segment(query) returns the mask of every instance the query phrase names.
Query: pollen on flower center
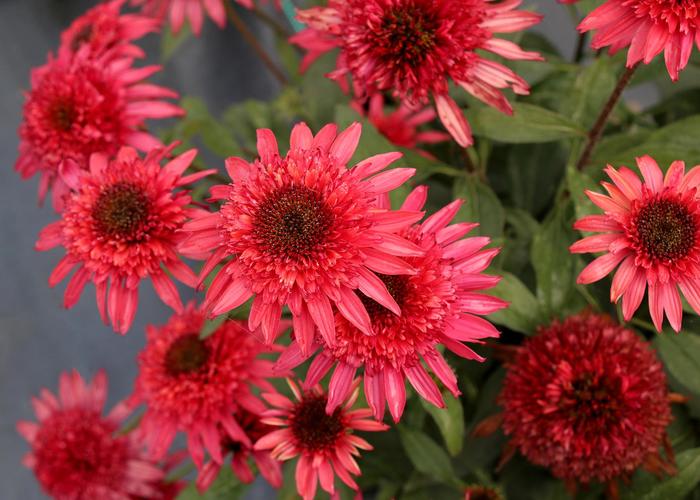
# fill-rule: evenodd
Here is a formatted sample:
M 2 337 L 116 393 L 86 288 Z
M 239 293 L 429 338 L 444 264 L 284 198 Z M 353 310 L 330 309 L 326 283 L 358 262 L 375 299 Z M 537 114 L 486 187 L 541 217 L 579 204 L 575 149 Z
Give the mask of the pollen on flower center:
M 120 237 L 129 240 L 137 238 L 144 224 L 148 220 L 150 202 L 143 190 L 137 186 L 127 183 L 118 183 L 107 188 L 101 193 L 92 210 L 92 216 L 96 224 L 97 230 L 105 236 Z
M 171 375 L 176 376 L 183 374 L 196 372 L 204 366 L 209 358 L 209 350 L 202 339 L 196 334 L 189 334 L 178 338 L 172 343 L 167 352 L 165 358 L 165 367 L 167 372 Z
M 401 308 L 407 293 L 408 287 L 407 275 L 385 275 L 377 273 L 377 275 L 385 285 L 390 294 Z M 389 316 L 395 316 L 393 313 L 372 299 L 360 293 L 360 298 L 368 313 L 374 323 L 379 319 Z
M 394 65 L 399 61 L 414 67 L 419 65 L 424 61 L 426 54 L 435 46 L 435 33 L 439 23 L 423 10 L 413 4 L 408 6 L 395 7 L 387 12 L 381 24 L 381 30 L 376 40 L 383 44 L 388 53 L 387 57 Z
M 332 223 L 333 218 L 319 194 L 308 188 L 301 186 L 284 187 L 275 192 L 259 206 L 254 223 L 254 231 L 274 252 L 286 256 L 306 256 L 323 240 Z
M 666 199 L 653 201 L 641 209 L 637 215 L 635 222 L 640 241 L 644 249 L 651 257 L 662 260 L 672 260 L 684 257 L 692 248 L 695 242 L 695 235 L 697 228 L 692 214 L 682 204 Z
M 53 126 L 60 131 L 67 131 L 71 129 L 77 117 L 77 113 L 74 104 L 68 100 L 62 99 L 53 104 L 50 108 L 50 119 Z
M 301 445 L 308 450 L 321 450 L 333 447 L 346 428 L 341 419 L 341 408 L 336 409 L 331 416 L 326 413 L 327 396 L 307 393 L 296 406 L 290 420 L 292 432 Z

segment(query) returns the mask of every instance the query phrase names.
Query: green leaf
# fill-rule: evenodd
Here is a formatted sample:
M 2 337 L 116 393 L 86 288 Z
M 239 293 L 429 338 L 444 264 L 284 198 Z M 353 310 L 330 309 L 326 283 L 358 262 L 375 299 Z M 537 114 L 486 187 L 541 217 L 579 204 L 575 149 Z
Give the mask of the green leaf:
M 579 219 L 587 215 L 601 213 L 600 209 L 595 205 L 585 193 L 586 190 L 597 191 L 599 187 L 590 175 L 571 166 L 567 171 L 567 182 L 569 193 L 573 202 L 575 211 L 576 219 Z
M 417 470 L 430 477 L 446 483 L 459 484 L 459 481 L 456 477 L 452 465 L 448 456 L 442 448 L 430 438 L 422 432 L 399 425 L 399 433 L 402 444 L 407 455 Z
M 660 482 L 657 480 L 650 480 L 642 482 L 624 495 L 627 498 L 638 500 L 654 500 L 683 499 L 695 488 L 700 480 L 700 448 L 694 448 L 678 454 L 676 458 L 678 473 Z
M 235 475 L 231 471 L 230 467 L 222 467 L 215 481 L 204 494 L 199 494 L 196 488 L 195 482 L 191 481 L 189 485 L 177 496 L 177 500 L 235 500 L 243 498 L 250 485 L 241 483 Z
M 597 58 L 588 66 L 581 68 L 580 72 L 574 81 L 572 88 L 563 97 L 563 103 L 559 110 L 562 115 L 570 117 L 573 122 L 584 128 L 590 128 L 608 99 L 617 82 L 617 72 L 620 68 L 609 58 Z
M 177 34 L 173 34 L 171 27 L 167 25 L 164 30 L 161 40 L 161 48 L 160 46 L 161 53 L 160 57 L 162 63 L 167 62 L 174 54 L 183 43 L 191 37 L 192 33 L 188 23 L 186 23 Z
M 586 132 L 570 119 L 565 116 L 535 105 L 523 103 L 515 103 L 513 116 L 509 116 L 489 107 L 483 107 L 467 113 L 474 130 L 474 135 L 486 137 L 502 142 L 511 143 L 532 143 L 547 142 L 577 136 L 585 136 Z
M 453 190 L 453 198 L 462 198 L 465 202 L 455 218 L 455 222 L 479 222 L 480 226 L 474 230 L 475 234 L 487 235 L 493 238 L 498 238 L 502 236 L 505 223 L 505 211 L 500 201 L 491 188 L 472 176 L 463 176 L 455 182 Z
M 443 398 L 446 405 L 445 409 L 438 408 L 427 402 L 421 398 L 421 403 L 426 411 L 431 415 L 440 431 L 450 455 L 455 456 L 461 451 L 464 439 L 464 415 L 461 401 L 448 393 L 444 393 Z
M 676 381 L 693 393 L 695 396 L 700 396 L 700 354 L 700 336 L 686 331 L 677 334 L 669 332 L 658 334 L 653 341 L 667 369 Z
M 537 300 L 530 290 L 515 276 L 509 273 L 503 272 L 498 272 L 502 275 L 502 279 L 497 286 L 490 290 L 490 293 L 507 301 L 510 303 L 509 307 L 488 316 L 491 321 L 527 335 L 533 334 L 536 327 L 542 323 L 540 307 Z

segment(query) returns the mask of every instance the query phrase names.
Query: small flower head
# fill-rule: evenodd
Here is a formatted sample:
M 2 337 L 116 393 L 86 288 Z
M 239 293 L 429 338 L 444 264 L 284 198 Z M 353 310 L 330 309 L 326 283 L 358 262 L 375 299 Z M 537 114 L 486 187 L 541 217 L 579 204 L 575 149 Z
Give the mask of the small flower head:
M 478 316 L 492 313 L 506 306 L 505 301 L 479 292 L 496 285 L 500 277 L 481 274 L 500 250 L 483 248 L 491 241 L 485 237 L 461 238 L 477 225 L 472 223 L 449 224 L 459 210 L 462 201 L 456 201 L 438 211 L 423 222 L 406 229 L 400 234 L 422 249 L 425 254 L 406 259 L 415 272 L 409 275 L 392 275 L 380 274 L 369 283 L 376 296 L 381 296 L 378 291 L 387 291 L 392 300 L 380 302 L 372 298 L 362 298 L 369 315 L 375 335 L 367 336 L 340 315 L 336 315 L 337 334 L 335 344 L 327 344 L 320 336 L 312 348 L 321 350 L 309 367 L 305 387 L 313 386 L 335 365 L 329 384 L 328 412 L 332 412 L 347 397 L 357 370 L 363 367 L 365 395 L 377 419 L 382 419 L 387 402 L 395 422 L 401 418 L 405 403 L 405 378 L 421 396 L 438 407 L 444 407 L 441 392 L 422 363 L 423 361 L 453 395 L 459 395 L 456 376 L 437 348 L 440 344 L 461 357 L 483 361 L 481 357 L 462 342 L 480 342 L 483 338 L 498 337 L 498 332 L 490 322 Z M 278 368 L 288 368 L 301 363 L 305 358 L 296 342 L 278 359 Z M 419 187 L 408 196 L 401 209 L 410 211 L 422 209 L 427 197 L 427 188 Z M 400 316 L 396 314 L 397 305 L 401 312 Z
M 153 18 L 131 14 L 121 14 L 121 9 L 127 0 L 111 0 L 99 4 L 86 12 L 75 20 L 61 35 L 61 45 L 59 49 L 59 56 L 68 58 L 79 51 L 89 51 L 91 57 L 99 57 L 108 52 L 115 57 L 143 57 L 143 51 L 131 42 L 144 36 L 149 33 L 157 31 L 159 27 L 159 22 Z
M 181 281 L 191 286 L 196 286 L 196 276 L 182 262 L 174 250 L 181 236 L 178 232 L 185 220 L 191 198 L 187 191 L 175 189 L 207 175 L 212 171 L 182 176 L 196 155 L 196 150 L 191 150 L 171 160 L 162 168 L 160 163 L 172 149 L 154 150 L 143 160 L 132 148 L 124 147 L 111 162 L 103 155 L 96 154 L 90 159 L 90 171 L 76 171 L 69 181 L 74 190 L 66 196 L 65 207 L 60 219 L 43 229 L 36 245 L 37 250 L 48 250 L 57 246 L 65 247 L 66 254 L 49 278 L 49 285 L 54 286 L 75 269 L 64 294 L 64 306 L 70 309 L 79 299 L 83 288 L 90 281 L 95 284 L 98 309 L 104 322 L 108 316 L 116 332 L 127 333 L 137 309 L 139 284 L 143 279 L 150 278 L 156 291 L 164 303 L 179 311 L 182 307 L 178 292 L 164 268 Z
M 149 118 L 164 118 L 183 115 L 183 109 L 159 99 L 178 97 L 170 89 L 142 82 L 146 78 L 160 70 L 159 66 L 133 68 L 131 58 L 92 57 L 89 51 L 81 51 L 73 57 L 64 57 L 53 60 L 32 72 L 32 89 L 27 93 L 24 108 L 24 119 L 19 131 L 20 138 L 19 157 L 14 167 L 25 179 L 39 173 L 39 200 L 43 200 L 49 188 L 53 189 L 54 208 L 62 210 L 64 196 L 69 190 L 69 183 L 79 170 L 87 170 L 90 157 L 93 153 L 116 154 L 120 147 L 129 145 L 145 151 L 162 146 L 159 140 L 144 130 L 144 121 Z
M 503 428 L 514 446 L 531 462 L 549 468 L 556 477 L 579 483 L 608 482 L 619 476 L 628 476 L 642 464 L 656 462 L 671 414 L 664 371 L 653 350 L 632 331 L 621 327 L 605 316 L 580 314 L 540 329 L 537 336 L 527 339 L 508 371 L 499 400 L 504 409 Z
M 178 33 L 184 24 L 186 16 L 188 20 L 193 33 L 198 36 L 201 31 L 204 19 L 205 12 L 210 18 L 219 28 L 223 28 L 226 23 L 226 13 L 224 5 L 224 0 L 131 0 L 131 5 L 140 6 L 144 14 L 161 20 L 167 18 L 173 33 Z
M 171 498 L 163 495 L 164 471 L 147 458 L 134 434 L 119 435 L 119 431 L 129 413 L 125 402 L 117 404 L 107 416 L 102 415 L 107 389 L 107 379 L 103 372 L 98 373 L 90 384 L 86 384 L 76 371 L 61 374 L 58 397 L 45 389 L 32 402 L 38 422 L 21 421 L 16 425 L 19 432 L 29 443 L 32 451 L 24 457 L 23 463 L 32 470 L 44 491 L 53 498 L 64 500 L 75 500 L 105 498 L 142 499 L 162 499 Z
M 212 334 L 204 339 L 200 336 L 205 320 L 205 314 L 190 304 L 184 313 L 173 316 L 167 324 L 161 328 L 149 327 L 147 331 L 147 345 L 139 355 L 139 372 L 133 398 L 133 403 L 145 403 L 146 410 L 141 427 L 153 458 L 160 458 L 165 454 L 179 430 L 186 433 L 189 452 L 198 468 L 202 468 L 205 448 L 215 462 L 222 464 L 225 451 L 222 447 L 221 430 L 232 441 L 251 447 L 250 438 L 236 419 L 239 411 L 245 410 L 257 414 L 264 410 L 264 405 L 251 393 L 251 385 L 272 391 L 272 387 L 265 379 L 273 375 L 271 362 L 258 357 L 267 349 L 238 321 L 226 321 Z
M 579 24 L 578 29 L 582 33 L 592 30 L 597 30 L 590 43 L 594 50 L 609 46 L 609 52 L 613 54 L 628 46 L 627 66 L 631 67 L 640 62 L 648 64 L 663 51 L 667 70 L 672 80 L 677 80 L 680 72 L 687 64 L 695 43 L 700 49 L 700 10 L 697 0 L 608 0 L 594 10 Z
M 387 293 L 369 284 L 377 281 L 375 272 L 392 275 L 411 273 L 413 269 L 398 257 L 421 255 L 421 248 L 394 233 L 420 218 L 421 213 L 413 211 L 393 211 L 376 206 L 376 197 L 399 186 L 414 174 L 414 169 L 399 168 L 381 172 L 388 164 L 401 157 L 399 153 L 380 154 L 365 160 L 348 170 L 347 165 L 359 141 L 361 128 L 357 123 L 337 135 L 335 125 L 327 125 L 314 137 L 306 124 L 297 124 L 292 132 L 290 151 L 284 156 L 280 155 L 275 137 L 270 130 L 258 130 L 259 158 L 250 163 L 239 158 L 228 158 L 226 165 L 233 184 L 212 187 L 212 199 L 223 202 L 221 209 L 213 213 L 202 211 L 184 227 L 190 238 L 179 247 L 184 254 L 199 255 L 208 252 L 212 254 L 203 267 L 203 277 L 223 260 L 229 258 L 207 289 L 205 305 L 213 315 L 224 314 L 254 296 L 249 322 L 251 331 L 260 328 L 267 343 L 274 341 L 283 306 L 288 305 L 293 317 L 295 334 L 304 352 L 310 347 L 317 328 L 330 345 L 335 337 L 334 305 L 340 314 L 366 334 L 372 334 L 369 315 L 355 289 L 384 303 L 393 301 Z
M 295 476 L 298 492 L 305 500 L 314 499 L 319 481 L 322 489 L 332 495 L 335 493 L 335 476 L 352 489 L 360 491 L 352 476 L 362 474 L 353 456 L 359 456 L 359 449 L 371 450 L 372 446 L 363 439 L 353 434 L 354 430 L 367 431 L 381 431 L 389 428 L 385 424 L 372 420 L 369 408 L 351 410 L 359 395 L 359 380 L 355 381 L 349 399 L 340 407 L 330 414 L 326 412 L 327 396 L 318 386 L 303 392 L 289 379 L 289 384 L 295 397 L 295 402 L 278 393 L 264 393 L 263 397 L 273 408 L 265 412 L 262 422 L 282 429 L 274 430 L 257 441 L 253 447 L 257 450 L 271 450 L 272 457 L 283 462 L 298 456 Z
M 617 170 L 610 166 L 605 169 L 613 183 L 602 182 L 609 196 L 587 191 L 588 197 L 605 212 L 601 215 L 589 215 L 577 221 L 574 226 L 577 230 L 603 233 L 583 238 L 570 247 L 572 253 L 587 253 L 606 252 L 588 265 L 577 278 L 579 283 L 587 284 L 600 280 L 617 268 L 611 285 L 611 300 L 616 303 L 621 297 L 624 318 L 629 321 L 639 306 L 648 287 L 650 313 L 657 330 L 661 331 L 665 314 L 675 332 L 681 330 L 682 308 L 678 287 L 695 311 L 700 312 L 700 205 L 697 199 L 697 187 L 700 182 L 700 167 L 696 166 L 685 175 L 685 164 L 680 161 L 673 162 L 664 176 L 657 163 L 647 155 L 636 159 L 643 179 L 624 166 Z
M 307 29 L 292 37 L 292 41 L 308 51 L 302 65 L 303 70 L 320 55 L 335 48 L 340 48 L 336 69 L 328 75 L 346 89 L 348 76 L 352 77 L 353 88 L 358 97 L 384 91 L 390 92 L 400 100 L 415 104 L 426 104 L 432 95 L 439 116 L 446 128 L 460 145 L 467 146 L 472 143 L 470 128 L 458 106 L 448 93 L 450 80 L 477 98 L 506 113 L 512 113 L 512 108 L 500 90 L 508 88 L 519 94 L 529 94 L 528 84 L 510 69 L 490 59 L 485 59 L 475 51 L 483 50 L 514 60 L 541 60 L 540 54 L 524 51 L 511 41 L 494 38 L 494 33 L 519 31 L 538 23 L 541 17 L 532 13 L 514 10 L 518 2 L 492 3 L 485 0 L 328 0 L 328 7 L 316 7 L 300 11 L 298 18 L 307 25 Z

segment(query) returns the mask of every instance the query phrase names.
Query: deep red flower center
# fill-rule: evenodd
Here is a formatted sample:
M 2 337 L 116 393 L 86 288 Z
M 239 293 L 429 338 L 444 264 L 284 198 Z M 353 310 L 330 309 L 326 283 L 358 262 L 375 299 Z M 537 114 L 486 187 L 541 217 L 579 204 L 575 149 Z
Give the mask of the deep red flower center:
M 311 189 L 301 186 L 292 186 L 283 188 L 271 194 L 260 206 L 254 219 L 254 231 L 269 247 L 273 252 L 285 256 L 292 256 L 305 257 L 324 241 L 333 220 L 332 214 L 328 209 L 320 195 Z
M 589 373 L 584 373 L 571 383 L 571 390 L 566 396 L 566 401 L 564 405 L 568 410 L 572 419 L 578 423 L 589 423 L 594 420 L 601 421 L 617 420 L 620 394 L 613 383 L 608 378 L 594 375 Z
M 209 349 L 203 340 L 199 338 L 198 334 L 189 334 L 177 338 L 170 346 L 165 357 L 165 367 L 167 372 L 173 376 L 196 372 L 202 368 L 207 362 L 209 358 Z
M 678 259 L 686 256 L 693 247 L 695 242 L 697 227 L 693 216 L 683 204 L 666 198 L 652 201 L 641 209 L 636 216 L 635 224 L 641 245 L 648 254 L 653 258 L 665 261 Z
M 385 275 L 377 273 L 377 275 L 387 288 L 388 291 L 400 307 L 403 307 L 404 301 L 406 297 L 408 289 L 408 278 L 404 275 Z M 363 294 L 359 294 L 361 300 L 373 322 L 377 321 L 388 316 L 395 316 L 393 313 L 372 299 Z
M 468 493 L 468 500 L 502 500 L 502 497 L 496 489 L 485 486 L 478 485 L 476 486 L 471 486 L 467 488 L 465 493 Z
M 75 35 L 71 41 L 70 47 L 72 52 L 77 52 L 83 44 L 87 43 L 91 40 L 93 33 L 93 28 L 92 24 L 88 23 L 83 26 Z
M 49 114 L 51 123 L 56 129 L 64 132 L 70 130 L 77 117 L 77 112 L 74 103 L 67 99 L 60 99 L 54 103 L 50 108 L 50 112 Z
M 345 432 L 345 426 L 341 417 L 341 408 L 336 409 L 332 415 L 326 414 L 327 397 L 322 395 L 307 394 L 296 406 L 290 419 L 290 427 L 295 437 L 303 448 L 314 451 L 333 448 L 339 437 Z
M 391 65 L 407 65 L 413 67 L 421 65 L 435 45 L 435 38 L 439 23 L 434 14 L 412 3 L 405 5 L 395 6 L 386 12 L 381 24 L 380 30 L 376 34 L 376 41 L 386 53 L 386 60 L 391 61 Z
M 140 187 L 127 183 L 119 183 L 108 187 L 99 196 L 93 208 L 92 213 L 98 232 L 105 236 L 112 237 L 118 237 L 128 240 L 133 240 L 138 238 L 140 232 L 148 218 L 150 205 L 149 198 Z

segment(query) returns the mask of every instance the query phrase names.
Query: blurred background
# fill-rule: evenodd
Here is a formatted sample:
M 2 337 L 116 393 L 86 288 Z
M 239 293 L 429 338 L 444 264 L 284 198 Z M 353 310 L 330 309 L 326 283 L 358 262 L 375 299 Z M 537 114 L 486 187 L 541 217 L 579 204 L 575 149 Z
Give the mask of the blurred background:
M 29 398 L 44 387 L 55 390 L 60 372 L 74 368 L 87 378 L 103 367 L 109 376 L 109 405 L 129 395 L 136 372 L 135 356 L 144 343 L 144 326 L 149 323 L 161 324 L 167 320 L 170 310 L 157 299 L 148 282 L 141 287 L 138 315 L 130 332 L 123 338 L 101 323 L 95 306 L 93 288 L 88 286 L 80 302 L 70 312 L 62 309 L 63 283 L 54 289 L 48 289 L 47 278 L 62 255 L 60 250 L 38 254 L 33 248 L 38 232 L 56 217 L 49 207 L 38 207 L 36 200 L 37 179 L 23 182 L 13 169 L 18 147 L 17 128 L 21 120 L 23 90 L 28 88 L 30 70 L 45 61 L 48 51 L 57 48 L 60 33 L 71 21 L 97 2 L 78 0 L 0 0 L 0 187 L 0 210 L 2 214 L 2 235 L 0 247 L 0 423 L 0 500 L 31 500 L 44 498 L 30 471 L 21 465 L 21 456 L 27 452 L 26 442 L 15 432 L 16 420 L 34 418 Z M 182 94 L 201 97 L 211 110 L 220 110 L 233 103 L 252 98 L 265 99 L 274 96 L 279 90 L 278 84 L 233 27 L 220 30 L 207 19 L 200 39 L 189 38 L 168 61 L 156 80 Z M 576 36 L 568 11 L 553 0 L 540 0 L 529 5 L 545 15 L 544 21 L 535 29 L 546 34 L 565 55 L 573 54 Z M 274 52 L 273 32 L 244 9 L 238 8 L 240 14 L 262 42 Z M 150 36 L 143 43 L 151 62 L 158 62 L 161 42 L 158 36 Z M 249 492 L 249 498 L 269 498 L 274 494 L 260 482 Z M 635 89 L 638 100 L 647 102 L 655 97 L 652 89 Z

